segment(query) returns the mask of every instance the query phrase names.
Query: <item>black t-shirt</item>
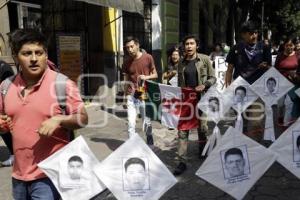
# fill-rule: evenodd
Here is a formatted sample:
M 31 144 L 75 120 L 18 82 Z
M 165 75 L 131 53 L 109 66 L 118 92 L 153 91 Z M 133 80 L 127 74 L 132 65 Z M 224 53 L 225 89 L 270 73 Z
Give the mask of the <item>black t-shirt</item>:
M 186 61 L 187 63 L 186 67 L 184 71 L 185 86 L 186 85 L 187 87 L 196 88 L 194 87 L 198 86 L 198 80 L 197 71 L 195 63 L 196 63 L 196 59 L 192 60 L 188 60 Z
M 12 69 L 10 65 L 5 62 L 1 60 L 0 61 L 0 82 L 1 82 L 7 78 L 13 75 L 14 75 L 13 69 Z
M 255 47 L 254 52 L 255 50 L 255 54 L 250 60 L 245 50 L 246 48 L 246 44 L 242 42 L 232 48 L 227 56 L 226 61 L 227 63 L 232 64 L 233 64 L 234 68 L 233 80 L 234 79 L 235 79 L 239 76 L 241 76 L 247 81 L 251 84 L 257 80 L 266 70 L 267 69 L 261 69 L 257 66 L 263 62 L 267 62 L 271 67 L 271 54 L 270 47 L 265 45 L 261 42 L 258 42 Z

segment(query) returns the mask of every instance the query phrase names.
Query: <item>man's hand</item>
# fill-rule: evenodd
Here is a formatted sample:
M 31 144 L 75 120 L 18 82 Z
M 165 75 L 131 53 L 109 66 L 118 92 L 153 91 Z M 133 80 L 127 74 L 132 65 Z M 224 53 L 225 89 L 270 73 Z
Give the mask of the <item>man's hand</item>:
M 196 92 L 200 92 L 204 91 L 206 87 L 204 86 L 206 85 L 200 85 L 195 88 Z
M 268 69 L 269 67 L 267 62 L 261 62 L 258 66 L 259 68 L 264 69 Z
M 42 123 L 40 127 L 37 131 L 40 135 L 47 136 L 51 136 L 54 132 L 60 125 L 61 121 L 59 117 L 55 116 L 51 118 L 46 120 L 43 122 Z
M 145 75 L 139 75 L 138 78 L 140 80 L 147 80 L 149 78 Z
M 7 132 L 11 130 L 12 130 L 12 122 L 11 117 L 10 117 L 6 115 L 0 115 L 0 132 Z

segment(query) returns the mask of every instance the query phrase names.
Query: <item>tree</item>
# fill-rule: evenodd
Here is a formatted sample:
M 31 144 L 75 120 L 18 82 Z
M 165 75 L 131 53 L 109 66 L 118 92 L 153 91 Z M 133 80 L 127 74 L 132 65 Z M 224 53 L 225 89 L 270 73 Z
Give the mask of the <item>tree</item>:
M 277 19 L 276 21 L 272 21 L 273 25 L 276 29 L 277 30 L 277 34 L 281 34 L 285 37 L 290 36 L 299 36 L 300 34 L 300 4 L 299 0 L 289 0 L 291 1 L 287 1 L 287 3 L 282 6 L 282 8 L 276 11 Z M 282 2 L 286 2 L 284 1 L 279 1 Z
M 251 13 L 251 17 L 261 21 L 262 6 L 264 6 L 264 29 L 272 30 L 272 40 L 278 41 L 290 36 L 294 37 L 296 36 L 300 36 L 300 0 L 283 0 L 279 1 L 269 0 L 259 0 L 261 1 L 256 0 L 254 3 L 253 9 Z

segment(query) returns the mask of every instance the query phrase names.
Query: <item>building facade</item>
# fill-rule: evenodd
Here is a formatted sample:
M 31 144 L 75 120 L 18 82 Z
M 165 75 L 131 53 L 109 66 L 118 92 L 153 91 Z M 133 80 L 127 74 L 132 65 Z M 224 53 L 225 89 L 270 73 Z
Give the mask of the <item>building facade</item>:
M 60 71 L 79 83 L 84 98 L 103 103 L 108 106 L 113 106 L 117 95 L 122 89 L 121 83 L 122 79 L 122 66 L 124 53 L 123 48 L 123 39 L 129 35 L 133 35 L 140 39 L 142 49 L 153 55 L 159 76 L 160 82 L 161 76 L 167 65 L 167 50 L 182 40 L 185 35 L 193 34 L 200 38 L 201 51 L 208 54 L 215 42 L 225 42 L 230 45 L 233 43 L 233 33 L 234 27 L 232 9 L 232 0 L 143 0 L 121 1 L 117 4 L 111 3 L 106 5 L 102 2 L 117 2 L 100 0 L 98 5 L 86 3 L 79 0 L 54 0 L 50 1 L 42 0 L 10 1 L 0 0 L 0 54 L 1 58 L 13 64 L 8 46 L 7 33 L 18 28 L 28 28 L 37 27 L 43 31 L 49 39 L 49 58 L 60 66 Z M 121 3 L 128 4 L 132 3 L 134 8 L 138 6 L 140 10 L 132 10 Z

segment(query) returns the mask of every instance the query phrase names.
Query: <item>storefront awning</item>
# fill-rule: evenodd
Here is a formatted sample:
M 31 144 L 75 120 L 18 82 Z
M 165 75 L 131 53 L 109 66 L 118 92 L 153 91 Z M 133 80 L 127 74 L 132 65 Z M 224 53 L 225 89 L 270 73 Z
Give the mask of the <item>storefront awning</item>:
M 80 1 L 85 2 L 91 4 L 102 6 L 115 8 L 123 10 L 130 12 L 135 12 L 140 14 L 143 15 L 144 7 L 142 0 L 74 0 L 76 1 Z

